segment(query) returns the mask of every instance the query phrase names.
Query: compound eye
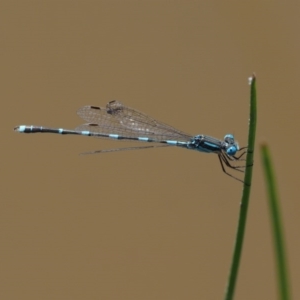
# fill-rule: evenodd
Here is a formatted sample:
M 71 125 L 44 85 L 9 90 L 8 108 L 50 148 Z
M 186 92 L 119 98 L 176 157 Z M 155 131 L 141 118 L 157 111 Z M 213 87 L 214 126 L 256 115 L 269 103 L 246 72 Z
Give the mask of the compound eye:
M 227 143 L 232 144 L 234 143 L 234 136 L 232 134 L 229 134 L 225 135 L 224 139 Z
M 237 150 L 238 149 L 234 146 L 230 146 L 226 151 L 226 153 L 230 156 L 232 156 L 236 154 Z
M 224 138 L 225 140 L 227 138 L 234 139 L 234 136 L 231 134 L 226 134 Z

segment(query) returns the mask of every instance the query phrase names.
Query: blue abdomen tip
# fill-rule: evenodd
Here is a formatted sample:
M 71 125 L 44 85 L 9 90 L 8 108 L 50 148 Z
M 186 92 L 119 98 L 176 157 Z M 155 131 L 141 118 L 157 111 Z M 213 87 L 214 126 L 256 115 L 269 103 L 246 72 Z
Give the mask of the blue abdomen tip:
M 21 125 L 15 128 L 15 130 L 19 132 L 25 132 L 26 128 L 26 126 L 25 125 Z

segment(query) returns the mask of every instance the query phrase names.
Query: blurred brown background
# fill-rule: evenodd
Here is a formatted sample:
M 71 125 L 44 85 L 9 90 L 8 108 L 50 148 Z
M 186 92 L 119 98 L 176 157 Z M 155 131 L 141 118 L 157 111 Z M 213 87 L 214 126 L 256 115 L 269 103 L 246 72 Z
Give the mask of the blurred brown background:
M 236 291 L 236 299 L 276 299 L 277 292 L 272 239 L 258 144 L 265 141 L 270 144 L 279 186 L 294 299 L 300 298 L 299 275 L 300 270 L 299 215 L 299 83 L 300 77 L 299 4 L 275 3 L 271 1 L 234 2 L 186 1 L 1 1 L 0 19 L 1 29 L 1 134 L 2 138 L 0 235 L 1 241 L 1 299 L 222 299 L 227 281 L 238 217 L 242 185 L 222 173 L 216 156 L 173 148 L 123 152 L 99 155 L 79 156 L 84 151 L 121 147 L 128 144 L 76 136 L 61 136 L 48 134 L 23 135 L 13 132 L 13 127 L 22 124 L 72 128 L 84 122 L 76 116 L 76 109 L 89 104 L 103 106 L 110 100 L 117 99 L 168 124 L 191 134 L 206 134 L 221 138 L 227 133 L 234 133 L 242 146 L 247 142 L 249 99 L 248 77 L 254 72 L 257 76 L 258 98 L 258 121 L 254 176 L 244 248 Z

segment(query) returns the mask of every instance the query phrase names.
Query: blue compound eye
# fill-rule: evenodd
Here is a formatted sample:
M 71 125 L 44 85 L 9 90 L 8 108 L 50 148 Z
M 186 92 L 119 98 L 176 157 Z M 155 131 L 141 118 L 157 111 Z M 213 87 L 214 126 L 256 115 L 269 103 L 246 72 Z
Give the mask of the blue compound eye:
M 225 141 L 230 144 L 233 144 L 235 140 L 234 141 L 234 136 L 231 134 L 226 134 L 224 138 L 224 142 Z
M 234 146 L 230 146 L 226 151 L 227 154 L 231 156 L 235 155 L 237 151 L 237 148 Z
M 234 141 L 234 136 L 231 134 L 226 134 L 224 138 L 225 139 L 230 138 L 228 139 L 233 139 Z

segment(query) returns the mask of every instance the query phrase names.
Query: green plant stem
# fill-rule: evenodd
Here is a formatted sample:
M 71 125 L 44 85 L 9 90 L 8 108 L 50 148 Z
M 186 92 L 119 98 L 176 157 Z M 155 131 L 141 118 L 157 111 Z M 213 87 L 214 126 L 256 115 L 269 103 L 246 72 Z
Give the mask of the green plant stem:
M 233 299 L 234 292 L 237 279 L 238 272 L 242 249 L 245 231 L 247 216 L 248 206 L 251 188 L 252 178 L 253 163 L 254 151 L 256 128 L 257 113 L 256 100 L 256 79 L 254 74 L 250 85 L 250 117 L 248 139 L 248 149 L 246 161 L 246 167 L 244 179 L 243 193 L 241 202 L 240 207 L 240 211 L 237 230 L 234 249 L 230 271 L 226 290 L 224 299 L 229 300 Z
M 270 153 L 268 146 L 264 144 L 265 145 L 261 145 L 261 152 L 263 167 L 265 175 L 266 182 L 269 201 L 269 205 L 271 220 L 274 242 L 274 247 L 277 266 L 277 270 L 278 284 L 280 299 L 286 300 L 290 299 L 290 293 L 288 281 L 287 262 L 286 262 L 284 242 L 283 232 L 281 219 L 280 214 L 279 202 L 274 173 L 271 160 Z

